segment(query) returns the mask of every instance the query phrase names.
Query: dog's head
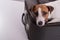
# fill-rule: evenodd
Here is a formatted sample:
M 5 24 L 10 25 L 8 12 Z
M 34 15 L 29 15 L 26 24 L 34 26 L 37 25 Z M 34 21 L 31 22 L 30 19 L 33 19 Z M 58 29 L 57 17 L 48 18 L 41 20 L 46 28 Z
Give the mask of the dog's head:
M 42 5 L 44 4 L 39 4 L 34 6 L 29 10 L 33 11 L 34 15 L 33 17 L 37 18 L 36 19 L 36 24 L 39 26 L 44 26 L 46 21 L 48 21 L 48 20 L 50 16 L 50 15 L 54 9 L 52 6 Z

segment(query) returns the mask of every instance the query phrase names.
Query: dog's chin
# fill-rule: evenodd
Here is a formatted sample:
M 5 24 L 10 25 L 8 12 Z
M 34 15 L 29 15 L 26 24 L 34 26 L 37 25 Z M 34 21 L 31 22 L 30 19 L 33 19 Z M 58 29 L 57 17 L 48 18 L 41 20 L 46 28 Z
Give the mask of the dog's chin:
M 43 27 L 45 25 L 38 25 L 39 27 Z
M 39 26 L 40 28 L 44 26 L 45 26 L 45 23 L 41 25 L 36 25 Z

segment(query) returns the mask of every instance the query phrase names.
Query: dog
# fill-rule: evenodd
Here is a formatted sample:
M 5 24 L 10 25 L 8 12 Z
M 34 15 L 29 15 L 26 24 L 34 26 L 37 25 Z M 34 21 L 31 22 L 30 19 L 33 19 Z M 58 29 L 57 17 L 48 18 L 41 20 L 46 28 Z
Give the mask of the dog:
M 48 2 L 50 3 L 39 4 L 35 5 L 29 9 L 31 11 L 30 15 L 33 17 L 36 24 L 36 25 L 40 27 L 45 25 L 47 21 L 48 24 L 49 23 L 60 22 L 60 14 L 59 16 L 60 12 L 60 8 L 59 10 L 60 6 L 60 1 L 58 0 L 59 1 Z M 30 14 L 26 12 L 28 11 L 24 10 L 26 11 L 24 12 L 27 17 L 26 13 L 27 14 Z M 49 22 L 48 21 L 50 19 L 54 19 Z M 28 22 L 26 25 L 30 26 L 29 25 Z
M 54 8 L 53 6 L 48 6 L 43 4 L 39 4 L 32 7 L 34 8 L 30 8 L 32 9 L 30 10 L 34 12 L 34 15 L 36 19 L 36 24 L 39 26 L 44 26 L 45 25 L 45 21 L 46 23 L 50 18 L 50 14 L 53 12 Z

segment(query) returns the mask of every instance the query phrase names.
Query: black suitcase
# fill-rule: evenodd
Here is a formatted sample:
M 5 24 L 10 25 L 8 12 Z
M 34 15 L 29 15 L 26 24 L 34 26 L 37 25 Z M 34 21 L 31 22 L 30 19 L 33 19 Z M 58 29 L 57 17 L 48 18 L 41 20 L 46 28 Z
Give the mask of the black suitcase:
M 28 32 L 27 32 L 29 40 L 60 40 L 60 23 L 56 22 L 56 23 L 47 24 L 43 27 L 41 28 L 32 24 L 31 22 L 29 26 L 30 27 Z M 26 5 L 25 3 L 25 8 L 28 12 L 29 10 L 27 9 L 29 9 L 33 6 L 37 4 L 41 4 L 49 2 L 55 1 L 57 0 L 25 0 Z

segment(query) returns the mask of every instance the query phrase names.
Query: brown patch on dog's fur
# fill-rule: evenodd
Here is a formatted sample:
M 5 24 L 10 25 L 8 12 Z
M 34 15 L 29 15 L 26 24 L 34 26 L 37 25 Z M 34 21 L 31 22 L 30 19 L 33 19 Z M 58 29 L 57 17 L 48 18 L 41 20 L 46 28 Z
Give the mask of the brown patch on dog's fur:
M 36 12 L 38 9 L 40 7 L 42 11 L 48 12 L 48 10 L 47 6 L 42 4 L 37 4 L 39 5 L 35 5 L 32 10 L 34 12 Z

